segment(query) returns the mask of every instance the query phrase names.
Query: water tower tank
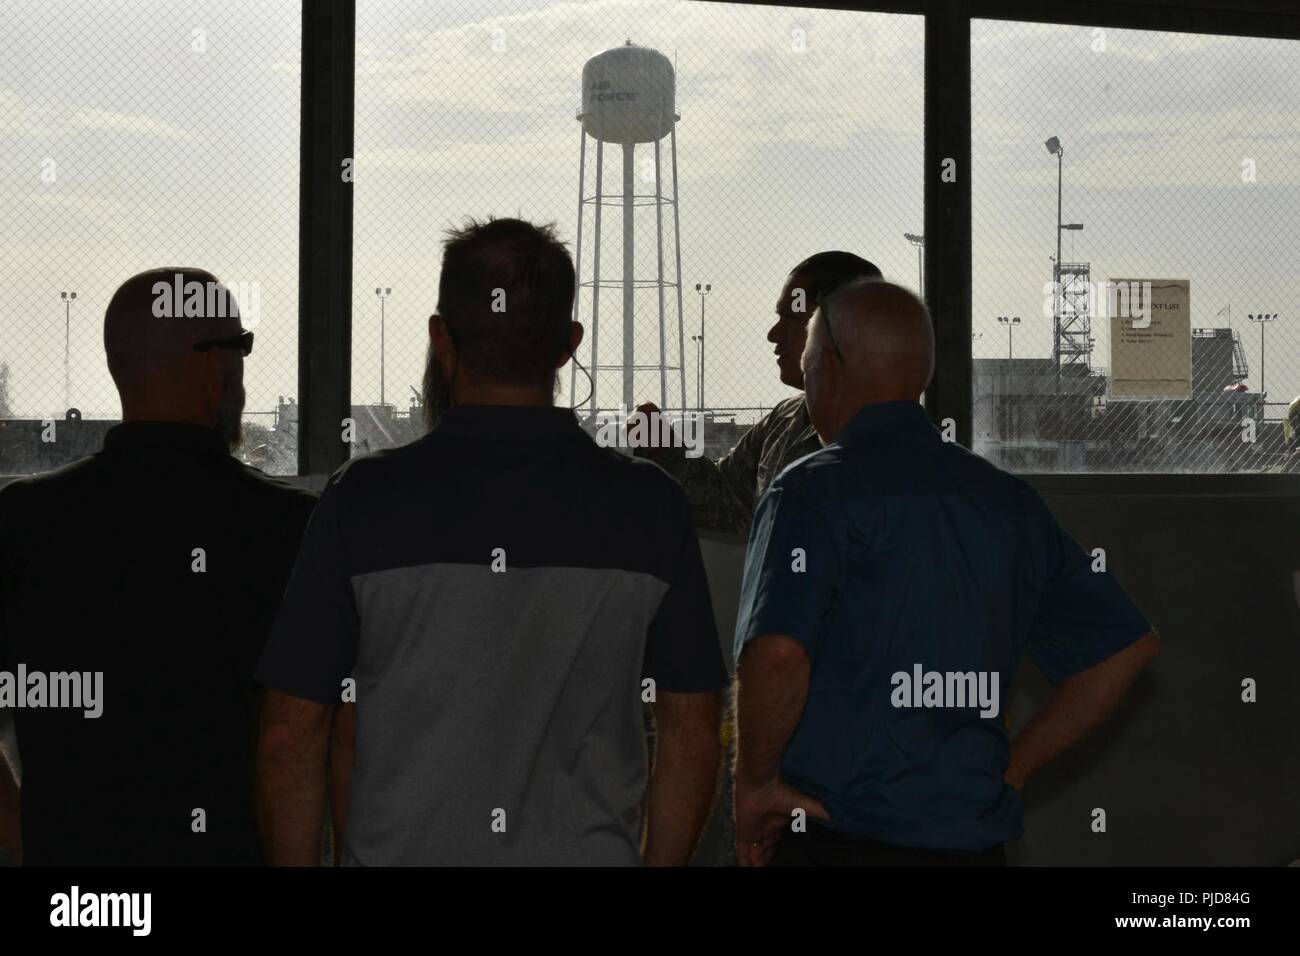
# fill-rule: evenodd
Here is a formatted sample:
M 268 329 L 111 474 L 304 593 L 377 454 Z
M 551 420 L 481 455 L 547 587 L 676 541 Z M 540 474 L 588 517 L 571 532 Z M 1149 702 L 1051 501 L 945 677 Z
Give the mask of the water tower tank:
M 671 61 L 659 51 L 631 44 L 630 39 L 625 46 L 613 48 L 592 57 L 584 64 L 582 76 L 582 111 L 579 115 L 587 134 L 605 142 L 627 144 L 656 142 L 671 132 L 675 119 L 675 74 Z

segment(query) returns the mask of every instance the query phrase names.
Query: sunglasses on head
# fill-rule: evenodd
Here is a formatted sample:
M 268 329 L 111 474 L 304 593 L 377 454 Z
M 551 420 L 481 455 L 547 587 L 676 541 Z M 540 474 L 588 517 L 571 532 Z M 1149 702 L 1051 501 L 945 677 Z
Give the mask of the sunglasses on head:
M 193 346 L 194 351 L 206 352 L 216 348 L 240 350 L 245 357 L 250 355 L 253 347 L 254 333 L 250 330 L 244 330 L 233 336 L 196 342 Z

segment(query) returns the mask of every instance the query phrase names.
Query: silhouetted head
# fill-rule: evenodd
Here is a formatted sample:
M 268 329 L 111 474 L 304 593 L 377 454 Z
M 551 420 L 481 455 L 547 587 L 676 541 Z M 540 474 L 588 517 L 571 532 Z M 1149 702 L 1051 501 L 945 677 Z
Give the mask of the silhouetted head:
M 243 365 L 244 355 L 238 304 L 216 277 L 202 269 L 176 267 L 151 270 L 131 277 L 113 295 L 105 314 L 104 341 L 108 367 L 121 397 L 124 421 L 175 421 L 217 428 L 231 449 L 238 444 L 244 400 Z
M 805 397 L 814 427 L 824 442 L 830 442 L 865 405 L 893 401 L 919 401 L 934 371 L 934 332 L 926 305 L 908 289 L 882 280 L 854 280 L 836 289 L 820 302 L 812 321 L 802 362 L 806 383 Z
M 851 280 L 862 278 L 881 278 L 881 272 L 874 264 L 852 253 L 841 251 L 829 251 L 816 254 L 804 260 L 792 269 L 782 290 L 776 308 L 778 318 L 766 337 L 775 347 L 781 382 L 792 387 L 804 388 L 804 381 L 800 363 L 806 340 L 808 323 L 818 301 L 835 288 Z
M 581 340 L 582 326 L 573 321 L 576 271 L 566 246 L 556 237 L 553 224 L 539 226 L 519 219 L 490 219 L 483 221 L 471 220 L 447 233 L 440 275 L 437 311 L 429 321 L 430 349 L 424 386 L 426 420 L 431 426 L 453 400 L 464 401 L 462 389 L 478 400 L 491 393 L 509 396 L 540 392 L 553 398 L 557 369 L 566 362 Z

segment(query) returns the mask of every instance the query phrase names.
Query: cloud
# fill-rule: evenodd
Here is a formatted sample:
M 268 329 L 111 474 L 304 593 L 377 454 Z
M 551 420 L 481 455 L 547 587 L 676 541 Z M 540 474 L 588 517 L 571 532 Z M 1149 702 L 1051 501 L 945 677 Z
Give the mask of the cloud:
M 854 149 L 865 135 L 892 140 L 914 138 L 919 124 L 922 48 L 919 19 L 852 12 L 618 0 L 599 0 L 593 3 L 569 3 L 424 33 L 407 32 L 387 45 L 368 45 L 358 57 L 358 98 L 375 115 L 358 119 L 359 128 L 369 121 L 380 136 L 392 131 L 398 136 L 383 145 L 387 160 L 408 168 L 418 151 L 429 161 L 450 162 L 458 151 L 467 162 L 482 162 L 476 147 L 491 146 L 494 163 L 532 165 L 532 157 L 510 157 L 511 145 L 568 156 L 576 145 L 581 69 L 588 57 L 628 39 L 663 51 L 675 61 L 682 135 L 694 146 L 696 176 L 747 175 L 768 147 L 813 143 L 825 149 Z M 439 142 L 435 153 L 409 130 L 427 128 Z M 727 143 L 727 149 L 707 149 L 709 143 Z
M 156 118 L 142 115 L 120 113 L 102 110 L 81 110 L 74 114 L 73 121 L 77 126 L 87 129 L 121 131 L 171 140 L 193 141 L 197 138 L 194 134 L 174 126 Z
M 26 136 L 45 136 L 52 133 L 53 129 L 49 122 L 47 111 L 39 111 L 23 100 L 17 93 L 10 89 L 0 89 L 0 132 L 8 132 Z

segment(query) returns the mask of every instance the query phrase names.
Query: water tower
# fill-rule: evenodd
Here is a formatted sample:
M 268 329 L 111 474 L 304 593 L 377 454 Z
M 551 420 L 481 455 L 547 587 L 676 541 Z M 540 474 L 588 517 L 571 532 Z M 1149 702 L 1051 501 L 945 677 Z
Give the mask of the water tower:
M 576 243 L 577 293 L 574 318 L 586 324 L 591 379 L 590 414 L 597 412 L 602 380 L 609 373 L 621 373 L 621 403 L 629 409 L 637 402 L 636 372 L 657 372 L 660 409 L 670 409 L 669 372 L 677 373 L 679 409 L 685 409 L 684 339 L 675 123 L 675 71 L 669 58 L 657 51 L 628 42 L 591 57 L 583 67 L 582 88 L 579 209 Z M 636 310 L 638 299 L 653 296 L 657 302 L 658 326 L 657 361 L 637 363 Z M 621 183 L 617 192 L 605 189 L 605 144 L 621 146 Z M 676 300 L 678 348 L 675 365 L 669 359 L 665 296 L 672 294 Z M 622 350 L 618 360 L 601 362 L 601 337 L 612 327 L 621 329 Z M 676 264 L 671 279 L 665 279 L 664 206 L 672 207 L 671 255 Z M 672 175 L 670 198 L 663 188 L 661 145 L 666 136 L 670 143 Z M 601 314 L 602 294 L 608 291 L 621 298 L 621 317 Z M 588 138 L 595 140 L 595 185 L 590 191 L 586 181 Z M 602 255 L 613 244 L 621 257 L 621 270 L 602 271 Z M 621 207 L 621 235 L 612 234 L 603 212 L 608 207 Z M 653 162 L 644 149 L 639 176 L 635 148 L 653 143 Z M 571 368 L 571 406 L 575 399 L 576 372 Z M 591 232 L 584 247 L 584 224 L 590 214 Z M 653 240 L 649 234 L 648 207 L 653 207 Z M 590 279 L 583 279 L 587 255 L 590 259 Z M 648 260 L 651 243 L 655 253 L 653 267 Z M 638 223 L 637 208 L 644 210 Z

